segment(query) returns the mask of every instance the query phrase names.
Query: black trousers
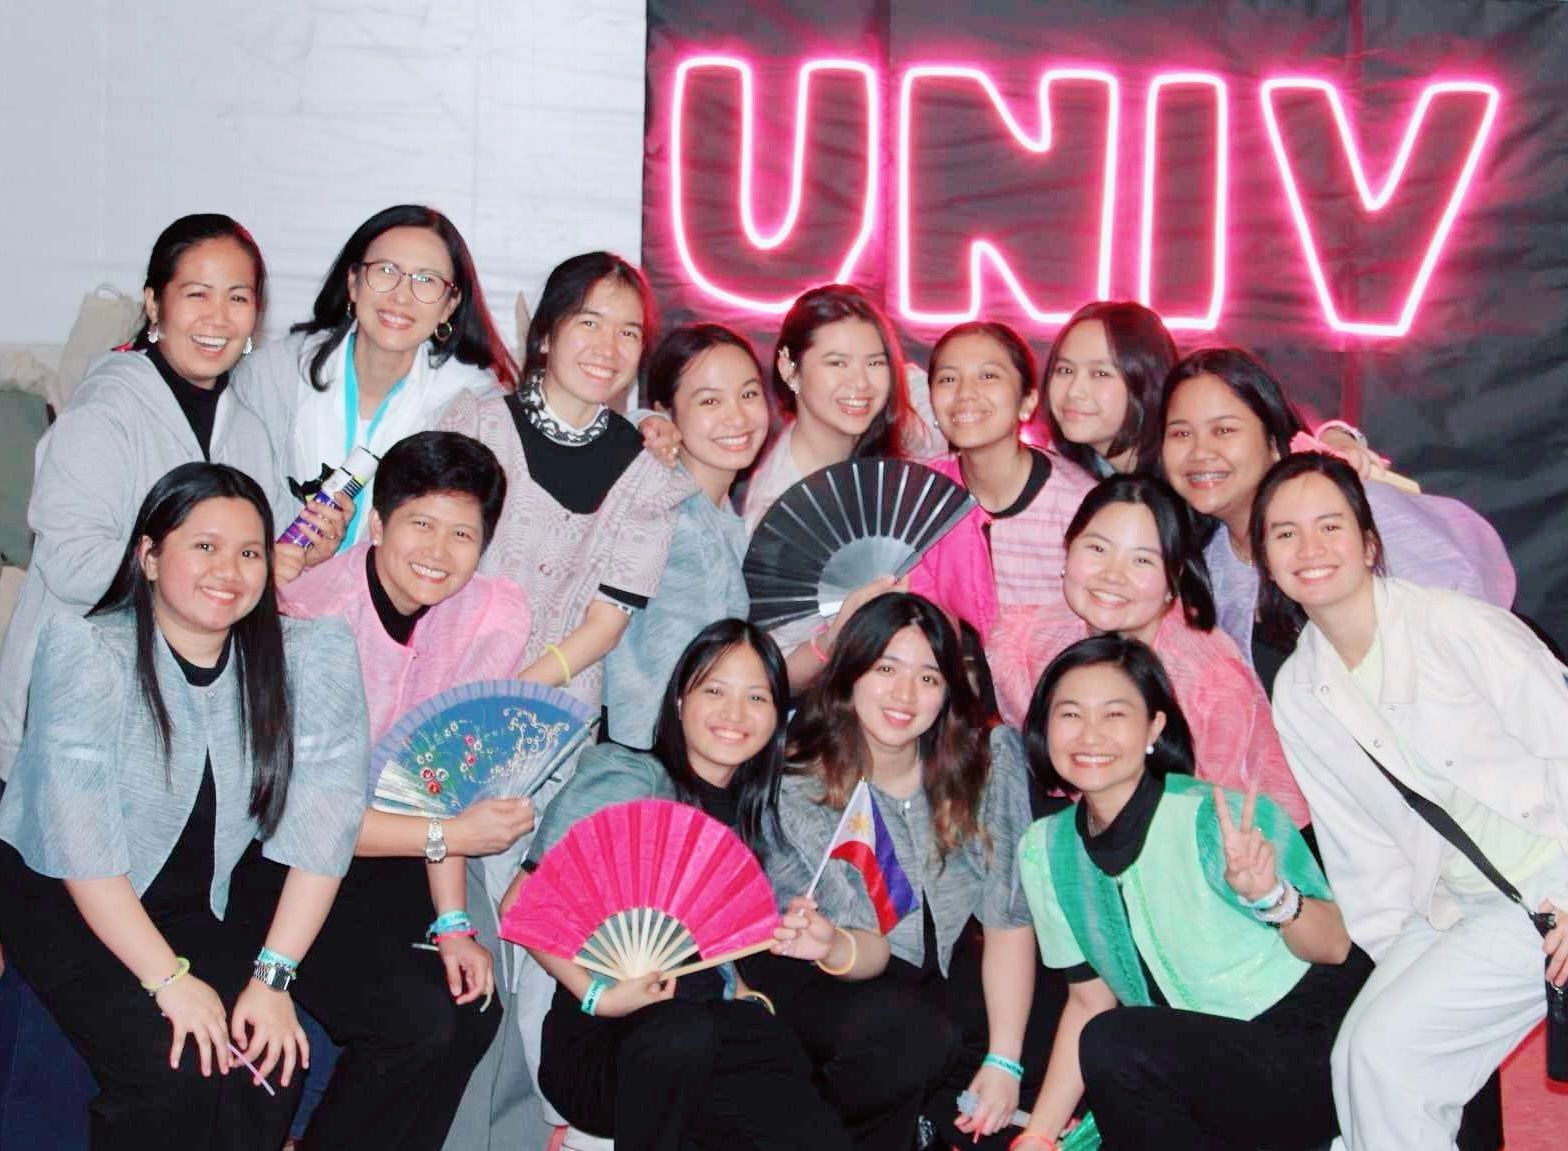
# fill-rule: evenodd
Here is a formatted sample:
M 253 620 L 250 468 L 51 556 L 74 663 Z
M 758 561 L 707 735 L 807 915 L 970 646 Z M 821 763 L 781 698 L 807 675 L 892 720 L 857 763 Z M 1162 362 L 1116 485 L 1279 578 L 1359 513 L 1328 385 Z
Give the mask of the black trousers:
M 220 1151 L 276 1151 L 285 1137 L 304 1077 L 296 1073 L 289 1088 L 280 1088 L 276 1071 L 271 1078 L 276 1098 L 254 1083 L 244 1068 L 203 1078 L 195 1043 L 187 1038 L 177 1070 L 169 1068 L 171 1026 L 133 976 L 89 929 L 60 881 L 33 873 L 9 844 L 0 843 L 0 934 L 8 963 L 14 963 L 89 1065 L 100 1089 L 89 1105 L 90 1140 L 93 1151 Z M 220 921 L 205 910 L 156 923 L 176 953 L 190 959 L 192 973 L 213 987 L 229 1010 L 250 979 L 253 962 L 263 937 L 232 921 Z
M 817 1089 L 842 1119 L 858 1151 L 909 1151 L 926 1098 L 947 1081 L 958 1041 L 954 1026 L 906 981 L 888 978 L 848 982 L 827 975 L 808 962 L 765 954 L 740 961 L 741 975 L 748 985 L 772 998 L 780 1019 L 792 1029 L 810 1060 Z
M 1083 1030 L 1079 1050 L 1086 1100 L 1099 1125 L 1105 1151 L 1133 1151 L 1156 1146 L 1173 1151 L 1301 1151 L 1327 1144 L 1338 1132 L 1331 1082 L 1330 1053 L 1341 1020 L 1373 965 L 1365 953 L 1354 947 L 1347 962 L 1339 967 L 1313 966 L 1287 996 L 1251 1021 L 1242 1021 L 1165 1007 L 1120 1007 L 1094 1017 Z
M 303 1151 L 342 1151 L 355 1148 L 439 1151 L 470 1076 L 496 1034 L 502 1017 L 498 1001 L 481 1014 L 481 1001 L 458 1007 L 447 988 L 444 968 L 435 952 L 413 948 L 433 917 L 423 859 L 356 859 L 293 988 L 295 998 L 344 1050 L 302 1142 Z M 269 861 L 259 860 L 235 872 L 230 906 L 248 918 L 270 913 L 287 872 Z
M 559 987 L 543 1025 L 540 1085 L 547 1098 L 575 1128 L 614 1140 L 618 1151 L 850 1151 L 852 1144 L 835 1114 L 812 1087 L 810 1063 L 789 1028 L 758 1004 L 717 999 L 702 1001 L 676 999 L 654 1004 L 618 1020 L 584 1016 L 576 999 Z

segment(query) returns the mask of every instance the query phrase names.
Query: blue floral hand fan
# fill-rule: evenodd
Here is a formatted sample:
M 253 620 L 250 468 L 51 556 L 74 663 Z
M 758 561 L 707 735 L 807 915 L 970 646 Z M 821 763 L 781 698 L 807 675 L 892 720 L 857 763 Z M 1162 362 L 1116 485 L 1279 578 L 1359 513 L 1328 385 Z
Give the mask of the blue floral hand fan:
M 424 701 L 402 717 L 378 743 L 372 753 L 373 807 L 390 813 L 447 817 L 482 799 L 530 797 L 567 764 L 593 731 L 597 718 L 586 704 L 561 690 L 515 680 L 491 680 L 463 684 Z

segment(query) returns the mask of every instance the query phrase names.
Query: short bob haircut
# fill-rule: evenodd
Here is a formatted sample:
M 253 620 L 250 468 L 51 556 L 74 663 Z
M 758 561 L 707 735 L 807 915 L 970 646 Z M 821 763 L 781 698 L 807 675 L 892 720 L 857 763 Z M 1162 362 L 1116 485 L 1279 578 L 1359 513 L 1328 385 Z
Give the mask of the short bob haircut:
M 400 440 L 385 453 L 377 470 L 372 506 L 384 522 L 407 502 L 433 494 L 455 494 L 472 496 L 480 504 L 483 533 L 482 545 L 488 547 L 506 499 L 507 481 L 503 470 L 491 448 L 461 433 L 442 431 L 422 431 Z
M 308 377 L 316 391 L 325 391 L 324 368 L 353 325 L 348 286 L 349 275 L 360 275 L 360 267 L 371 244 L 384 233 L 400 226 L 432 231 L 443 241 L 454 269 L 452 289 L 460 299 L 450 319 L 451 334 L 443 340 L 431 337 L 427 355 L 435 367 L 451 359 L 494 372 L 501 387 L 511 390 L 518 380 L 518 368 L 504 339 L 494 325 L 483 295 L 474 261 L 460 232 L 445 214 L 424 205 L 402 204 L 381 210 L 360 225 L 349 237 L 335 259 L 314 302 L 312 318 L 292 326 L 291 332 L 330 333 L 311 358 Z
M 1190 730 L 1163 666 L 1153 651 L 1139 641 L 1114 634 L 1102 634 L 1080 640 L 1060 653 L 1044 671 L 1035 689 L 1024 724 L 1024 742 L 1030 769 L 1038 783 L 1048 792 L 1072 793 L 1073 789 L 1058 772 L 1049 755 L 1048 728 L 1057 687 L 1067 673 L 1078 668 L 1111 665 L 1123 672 L 1139 691 L 1149 717 L 1162 712 L 1167 720 L 1145 761 L 1145 770 L 1159 780 L 1171 773 L 1195 775 L 1195 761 Z
M 730 328 L 718 323 L 703 322 L 679 326 L 673 329 L 661 340 L 649 359 L 643 401 L 650 406 L 671 410 L 682 375 L 692 362 L 708 351 L 721 346 L 733 347 L 744 353 L 755 367 L 760 384 L 763 374 L 761 365 L 751 344 L 745 337 Z
M 267 272 L 259 246 L 249 231 L 229 216 L 216 213 L 200 213 L 183 216 L 170 224 L 159 234 L 149 257 L 144 284 L 161 301 L 163 292 L 174 279 L 181 259 L 188 250 L 210 240 L 231 239 L 240 245 L 253 261 L 258 322 L 264 310 Z M 148 336 L 150 322 L 145 313 L 130 346 L 143 351 L 151 346 Z
M 1188 507 L 1164 480 L 1149 475 L 1121 474 L 1103 480 L 1085 496 L 1065 532 L 1064 543 L 1069 550 L 1100 511 L 1114 504 L 1135 504 L 1147 508 L 1154 519 L 1159 540 L 1168 592 L 1179 600 L 1188 623 L 1202 631 L 1212 630 L 1217 619 L 1210 578 L 1202 552 L 1195 539 Z
M 1263 425 L 1266 437 L 1281 460 L 1290 454 L 1290 441 L 1298 433 L 1306 430 L 1305 423 L 1286 397 L 1284 388 L 1260 360 L 1244 349 L 1232 346 L 1198 350 L 1179 361 L 1167 377 L 1160 405 L 1159 425 L 1162 432 L 1167 420 L 1172 398 L 1182 383 L 1197 376 L 1207 374 L 1218 378 L 1247 406 Z
M 561 324 L 581 310 L 595 286 L 606 280 L 623 284 L 638 293 L 642 312 L 642 342 L 638 368 L 640 374 L 657 339 L 658 315 L 651 287 L 642 271 L 623 258 L 607 251 L 593 251 L 569 258 L 556 266 L 549 274 L 527 332 L 523 373 L 525 381 L 547 370 L 548 360 L 545 344 Z
M 1254 497 L 1249 530 L 1251 547 L 1259 578 L 1258 605 L 1260 633 L 1272 645 L 1288 650 L 1293 649 L 1306 620 L 1305 611 L 1279 588 L 1268 565 L 1266 517 L 1271 501 L 1286 482 L 1308 475 L 1320 475 L 1332 482 L 1345 498 L 1364 540 L 1373 544 L 1375 558 L 1373 570 L 1376 575 L 1386 575 L 1383 545 L 1364 486 L 1353 468 L 1339 457 L 1317 452 L 1305 452 L 1286 456 L 1272 466 L 1263 478 Z
M 982 793 L 989 775 L 989 725 L 982 703 L 972 687 L 958 633 L 942 611 L 925 598 L 909 593 L 888 593 L 866 602 L 842 627 L 827 665 L 807 694 L 792 723 L 787 754 L 794 770 L 816 774 L 823 782 L 825 806 L 843 808 L 860 778 L 871 776 L 870 756 L 853 703 L 854 684 L 873 669 L 896 634 L 906 627 L 915 626 L 929 641 L 946 688 L 945 703 L 930 728 L 920 737 L 919 748 L 938 850 L 941 856 L 984 834 L 979 818 Z
M 88 615 L 127 611 L 134 616 L 136 637 L 135 674 L 143 703 L 152 714 L 165 755 L 171 743 L 171 720 L 156 673 L 156 649 L 160 641 L 154 617 L 152 582 L 145 575 L 140 553 L 144 539 L 156 549 L 185 522 L 198 505 L 210 499 L 240 499 L 254 507 L 260 519 L 268 572 L 255 608 L 231 627 L 230 634 L 239 686 L 240 720 L 254 767 L 248 813 L 259 822 L 261 839 L 271 836 L 283 814 L 294 761 L 287 664 L 273 575 L 275 530 L 267 499 L 256 482 L 240 470 L 224 464 L 192 462 L 176 466 L 153 485 L 139 509 L 118 569 L 105 593 Z
M 1102 471 L 1092 446 L 1069 441 L 1049 405 L 1049 385 L 1057 370 L 1063 344 L 1075 325 L 1094 320 L 1103 325 L 1109 353 L 1126 386 L 1127 408 L 1124 421 L 1108 451 L 1112 457 L 1134 449 L 1134 471 L 1149 472 L 1157 461 L 1163 427 L 1152 418 L 1160 406 L 1161 389 L 1179 354 L 1173 339 L 1157 312 L 1134 301 L 1096 301 L 1079 308 L 1059 330 L 1049 352 L 1041 381 L 1041 400 L 1054 449 L 1093 475 Z
M 737 619 L 722 619 L 706 626 L 687 646 L 678 661 L 664 693 L 654 731 L 652 754 L 662 763 L 683 802 L 696 803 L 695 774 L 690 766 L 680 708 L 681 699 L 701 687 L 723 655 L 738 647 L 748 647 L 760 657 L 773 698 L 776 725 L 760 752 L 739 766 L 730 784 L 737 794 L 740 836 L 760 859 L 769 838 L 776 830 L 777 809 L 784 759 L 789 697 L 787 667 L 776 643 L 756 625 Z
M 845 320 L 860 320 L 873 325 L 880 337 L 888 359 L 891 377 L 888 402 L 857 442 L 851 458 L 904 456 L 906 445 L 914 438 L 917 416 L 909 398 L 903 353 L 892 324 L 879 307 L 856 286 L 845 284 L 831 284 L 812 288 L 798 297 L 783 319 L 775 349 L 771 372 L 773 396 L 781 411 L 792 417 L 797 413 L 797 398 L 780 371 L 777 363 L 783 354 L 799 366 L 820 328 Z

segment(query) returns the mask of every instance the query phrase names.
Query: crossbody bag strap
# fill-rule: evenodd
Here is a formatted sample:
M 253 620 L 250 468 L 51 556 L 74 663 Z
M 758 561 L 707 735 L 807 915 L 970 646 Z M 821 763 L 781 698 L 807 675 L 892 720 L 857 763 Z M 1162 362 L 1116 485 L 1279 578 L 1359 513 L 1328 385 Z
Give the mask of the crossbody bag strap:
M 1542 920 L 1549 918 L 1525 907 L 1521 893 L 1491 862 L 1474 841 L 1443 807 L 1412 789 L 1396 776 L 1368 749 L 1357 741 L 1364 753 L 1397 791 L 1409 807 L 1419 815 L 1442 837 L 1465 856 L 1504 896 L 1521 907 L 1543 933 L 1551 926 L 1542 927 Z

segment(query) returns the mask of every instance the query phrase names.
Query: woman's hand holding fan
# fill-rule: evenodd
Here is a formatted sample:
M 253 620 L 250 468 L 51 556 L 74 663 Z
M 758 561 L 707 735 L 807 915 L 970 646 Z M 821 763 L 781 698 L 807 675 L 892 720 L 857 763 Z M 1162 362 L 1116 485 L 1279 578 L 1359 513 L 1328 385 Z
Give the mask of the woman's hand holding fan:
M 601 993 L 594 1010 L 595 1017 L 618 1018 L 627 1016 L 652 1004 L 673 998 L 677 980 L 656 972 L 647 975 L 618 982 Z
M 452 854 L 473 857 L 499 854 L 507 850 L 520 838 L 532 830 L 535 822 L 535 811 L 531 800 L 525 797 L 484 799 L 474 802 L 448 821 L 444 829 L 444 837 Z
M 575 824 L 545 855 L 502 918 L 500 935 L 511 942 L 570 960 L 590 971 L 625 984 L 657 973 L 668 979 L 771 948 L 779 921 L 772 889 L 755 856 L 733 831 L 694 807 L 664 800 L 642 800 L 610 806 Z

